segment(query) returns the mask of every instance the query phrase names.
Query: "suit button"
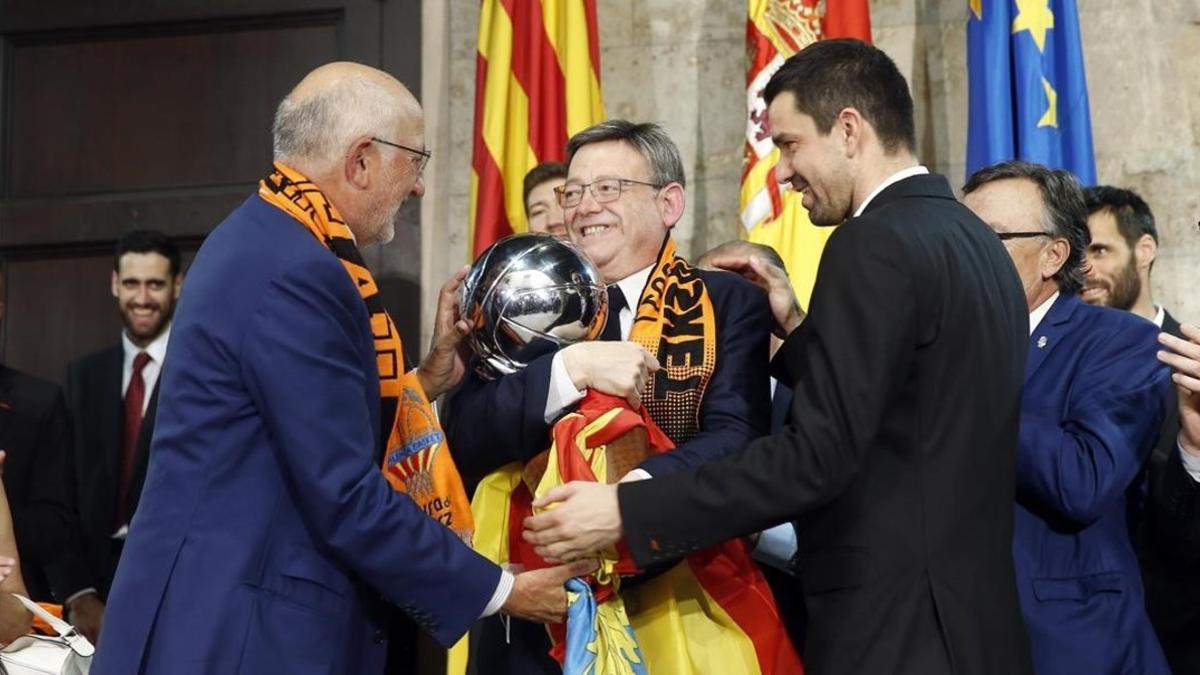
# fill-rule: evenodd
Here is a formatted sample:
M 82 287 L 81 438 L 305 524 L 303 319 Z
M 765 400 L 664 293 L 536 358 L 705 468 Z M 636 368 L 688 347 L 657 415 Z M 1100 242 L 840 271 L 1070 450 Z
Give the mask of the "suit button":
M 383 644 L 387 638 L 387 634 L 385 630 L 381 629 L 374 630 L 373 639 L 374 644 Z

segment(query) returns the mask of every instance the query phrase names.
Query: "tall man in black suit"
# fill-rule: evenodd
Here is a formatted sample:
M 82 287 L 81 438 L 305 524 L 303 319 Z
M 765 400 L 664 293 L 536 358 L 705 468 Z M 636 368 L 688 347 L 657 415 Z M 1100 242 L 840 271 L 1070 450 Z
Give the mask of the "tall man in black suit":
M 2 466 L 3 480 L 11 511 L 22 574 L 30 597 L 38 601 L 61 602 L 74 590 L 66 565 L 65 555 L 78 535 L 78 524 L 75 519 L 72 495 L 63 477 L 71 474 L 69 425 L 62 389 L 57 385 L 0 364 L 0 447 L 7 455 Z M 3 298 L 3 279 L 0 277 L 0 298 Z M 0 300 L 0 318 L 5 305 Z
M 1176 393 L 1173 388 L 1158 443 L 1146 468 L 1146 498 L 1134 531 L 1146 595 L 1146 608 L 1173 671 L 1200 673 L 1200 557 L 1187 555 L 1186 541 L 1200 539 L 1200 456 L 1186 452 L 1177 443 L 1180 427 Z M 1150 280 L 1158 250 L 1158 238 L 1154 216 L 1145 201 L 1132 190 L 1100 185 L 1085 190 L 1089 214 L 1088 225 L 1092 239 L 1087 256 L 1089 271 L 1081 298 L 1090 303 L 1122 309 L 1154 322 L 1163 332 L 1185 340 L 1179 323 L 1165 308 L 1154 302 Z
M 797 548 L 797 534 L 794 522 L 787 522 L 750 536 L 753 547 L 752 552 L 771 588 L 790 637 L 798 652 L 802 654 L 806 619 L 801 586 L 792 566 Z M 696 264 L 699 268 L 717 270 L 722 259 L 757 257 L 787 274 L 786 264 L 778 252 L 768 245 L 744 240 L 729 240 L 698 256 Z M 789 386 L 772 377 L 770 381 L 771 401 L 770 433 L 778 433 L 786 425 L 793 399 L 793 393 Z M 783 343 L 782 339 L 772 334 L 770 338 L 770 358 L 774 357 Z
M 691 422 L 676 426 L 657 416 L 668 397 L 667 386 L 656 388 L 651 378 L 659 361 L 630 339 L 639 307 L 652 302 L 649 285 L 671 231 L 682 216 L 685 204 L 684 175 L 678 148 L 660 126 L 611 119 L 579 132 L 567 143 L 568 177 L 558 193 L 568 235 L 596 265 L 610 290 L 609 317 L 600 341 L 578 343 L 532 360 L 522 371 L 486 382 L 472 370 L 455 396 L 446 429 L 456 462 L 469 483 L 513 461 L 527 461 L 548 447 L 551 425 L 562 414 L 573 409 L 588 388 L 628 399 L 635 408 L 645 403 L 651 415 L 676 445 L 675 450 L 650 457 L 625 478 L 629 480 L 673 473 L 732 452 L 768 429 L 768 341 L 771 319 L 765 298 L 750 284 L 733 274 L 694 269 L 696 298 L 701 287 L 711 300 L 715 334 L 715 366 L 694 410 L 680 411 Z M 515 623 L 504 629 L 493 619 L 485 627 L 474 662 L 487 663 L 486 673 L 558 673 L 562 669 L 545 655 L 550 646 L 542 626 Z M 701 355 L 691 355 L 692 363 L 699 371 Z
M 1023 289 L 1003 246 L 988 227 L 957 202 L 945 178 L 931 175 L 916 161 L 912 103 L 904 78 L 884 52 L 856 40 L 832 40 L 815 43 L 787 60 L 765 88 L 771 132 L 782 155 L 777 171 L 802 197 L 814 224 L 843 224 L 827 242 L 807 318 L 802 318 L 784 274 L 754 258 L 740 264 L 767 288 L 779 327 L 787 336 L 772 368 L 796 392 L 789 423 L 782 432 L 751 442 L 742 452 L 691 471 L 617 486 L 570 484 L 551 492 L 534 506 L 555 508 L 526 520 L 525 538 L 550 559 L 576 559 L 624 537 L 638 563 L 647 563 L 795 518 L 800 532 L 798 565 L 809 617 L 804 659 L 811 675 L 878 673 L 1028 673 L 1028 646 L 1018 607 L 1011 554 L 1017 424 L 1028 328 Z
M 179 248 L 162 233 L 140 229 L 123 235 L 116 247 L 111 284 L 124 327 L 120 343 L 69 363 L 67 373 L 67 394 L 74 430 L 75 493 L 83 535 L 71 568 L 76 589 L 65 605 L 69 618 L 93 642 L 97 641 L 107 595 L 131 518 L 136 509 L 146 471 L 157 398 L 157 384 L 167 347 L 171 320 L 183 281 Z

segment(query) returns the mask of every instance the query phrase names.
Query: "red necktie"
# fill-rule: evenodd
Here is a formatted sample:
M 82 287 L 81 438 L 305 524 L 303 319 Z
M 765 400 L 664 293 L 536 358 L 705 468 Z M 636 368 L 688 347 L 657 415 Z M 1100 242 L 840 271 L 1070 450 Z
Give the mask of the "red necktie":
M 124 399 L 124 430 L 122 452 L 121 471 L 117 503 L 115 512 L 116 516 L 115 529 L 128 523 L 129 492 L 134 468 L 138 437 L 142 420 L 145 385 L 142 374 L 144 368 L 150 360 L 150 356 L 145 352 L 138 352 L 133 361 L 131 378 Z

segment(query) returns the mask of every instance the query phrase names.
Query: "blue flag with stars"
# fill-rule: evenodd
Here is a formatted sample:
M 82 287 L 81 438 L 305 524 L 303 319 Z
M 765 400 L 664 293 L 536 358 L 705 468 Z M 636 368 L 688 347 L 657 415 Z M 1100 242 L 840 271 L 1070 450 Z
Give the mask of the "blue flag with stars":
M 1081 41 L 1075 0 L 968 0 L 968 39 L 969 107 L 967 158 L 967 174 L 992 164 L 1009 159 L 1022 159 L 1073 172 L 1085 186 L 1096 183 L 1089 108 Z

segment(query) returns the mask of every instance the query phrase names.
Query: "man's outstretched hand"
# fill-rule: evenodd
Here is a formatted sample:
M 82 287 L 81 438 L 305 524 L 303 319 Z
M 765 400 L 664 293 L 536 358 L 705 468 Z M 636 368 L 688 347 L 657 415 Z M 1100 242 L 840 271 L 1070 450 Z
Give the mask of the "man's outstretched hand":
M 784 339 L 801 324 L 805 317 L 785 270 L 757 256 L 746 256 L 731 255 L 715 257 L 708 263 L 713 267 L 739 274 L 762 289 L 767 293 L 769 305 L 776 322 L 774 330 L 777 337 Z
M 588 482 L 574 481 L 554 488 L 532 504 L 539 509 L 554 505 L 549 511 L 525 518 L 523 538 L 535 546 L 535 552 L 544 559 L 554 562 L 579 560 L 616 543 L 623 534 L 617 494 L 617 485 Z

